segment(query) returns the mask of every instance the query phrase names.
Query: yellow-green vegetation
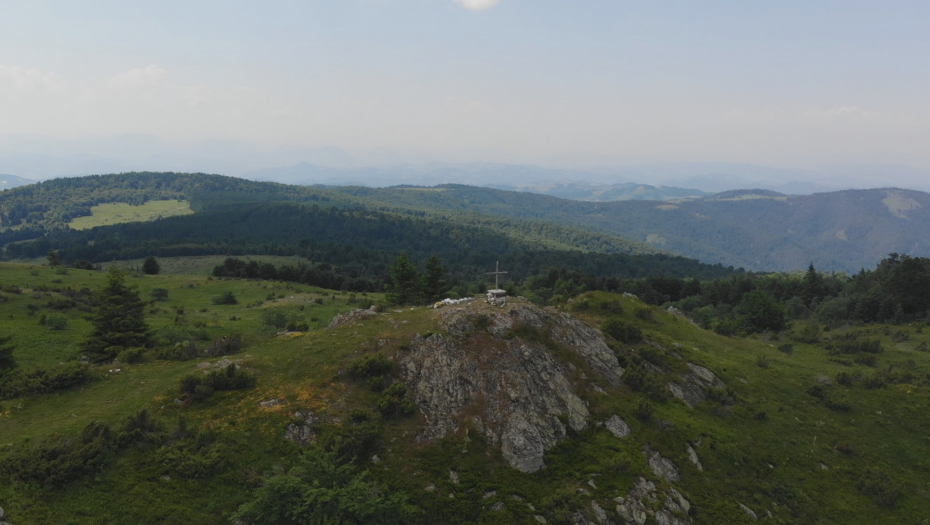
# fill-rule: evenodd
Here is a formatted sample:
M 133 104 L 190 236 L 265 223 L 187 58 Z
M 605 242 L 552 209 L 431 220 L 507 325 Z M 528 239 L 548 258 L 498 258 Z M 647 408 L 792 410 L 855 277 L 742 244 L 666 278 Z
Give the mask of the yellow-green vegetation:
M 590 293 L 575 299 L 566 309 L 583 321 L 616 335 L 608 339 L 629 374 L 649 363 L 671 373 L 637 385 L 612 387 L 578 365 L 574 377 L 593 417 L 588 430 L 573 434 L 546 455 L 546 469 L 527 475 L 506 466 L 498 449 L 467 423 L 449 438 L 429 444 L 414 441 L 423 423 L 419 415 L 384 419 L 375 464 L 369 454 L 356 463 L 371 472 L 368 477 L 422 509 L 416 520 L 423 523 L 534 523 L 536 513 L 558 523 L 578 508 L 626 494 L 638 475 L 654 478 L 642 454 L 645 443 L 675 462 L 682 473 L 677 488 L 690 500 L 694 524 L 752 523 L 738 507 L 739 502 L 777 523 L 920 523 L 930 512 L 927 451 L 930 353 L 922 352 L 930 338 L 920 327 L 875 325 L 827 332 L 825 338 L 857 331 L 860 338 L 880 341 L 884 350 L 870 366 L 849 355 L 829 355 L 825 341 L 806 345 L 789 337 L 728 338 L 698 328 L 682 318 L 618 294 Z M 69 390 L 0 401 L 0 461 L 51 436 L 75 438 L 94 420 L 125 429 L 124 421 L 143 409 L 167 432 L 180 438 L 158 449 L 143 442 L 113 451 L 100 470 L 53 489 L 0 483 L 0 501 L 13 523 L 228 523 L 235 510 L 252 496 L 265 474 L 295 464 L 301 449 L 282 438 L 296 411 L 310 411 L 333 422 L 328 428 L 337 433 L 352 427 L 353 411 L 376 410 L 384 397 L 366 376 L 384 375 L 383 358 L 407 351 L 414 336 L 438 331 L 434 309 L 388 308 L 385 314 L 330 330 L 324 328 L 336 313 L 382 301 L 381 296 L 343 293 L 275 282 L 209 279 L 204 275 L 155 275 L 129 275 L 126 280 L 148 301 L 154 290 L 167 290 L 167 298 L 148 304 L 145 317 L 157 338 L 172 339 L 181 331 L 202 347 L 218 337 L 240 333 L 243 349 L 227 358 L 256 376 L 255 387 L 224 391 L 194 402 L 182 398 L 181 378 L 213 368 L 222 356 L 176 361 L 159 359 L 156 350 L 147 351 L 140 362 L 90 366 L 92 381 Z M 80 343 L 90 329 L 83 303 L 55 310 L 48 305 L 70 298 L 67 290 L 99 290 L 106 282 L 105 272 L 70 270 L 66 273 L 39 266 L 0 264 L 0 330 L 11 335 L 20 368 L 47 367 L 80 359 Z M 707 366 L 727 385 L 693 409 L 657 390 L 687 362 Z M 632 436 L 621 441 L 593 424 L 619 414 L 632 428 Z M 885 370 L 911 372 L 910 382 L 869 383 Z M 66 318 L 67 328 L 57 331 L 38 322 L 53 310 Z M 306 330 L 285 332 L 267 325 L 281 319 L 308 324 Z M 688 460 L 687 445 L 692 444 L 704 467 L 701 472 Z M 237 304 L 215 304 L 215 299 L 231 292 Z M 382 383 L 388 393 L 403 390 L 387 380 Z M 499 500 L 507 505 L 501 511 L 488 508 Z
M 124 203 L 105 203 L 91 207 L 92 215 L 75 218 L 67 225 L 73 229 L 80 230 L 89 229 L 94 227 L 129 222 L 144 222 L 172 216 L 187 215 L 194 213 L 191 209 L 189 200 L 152 200 L 140 205 L 132 205 Z

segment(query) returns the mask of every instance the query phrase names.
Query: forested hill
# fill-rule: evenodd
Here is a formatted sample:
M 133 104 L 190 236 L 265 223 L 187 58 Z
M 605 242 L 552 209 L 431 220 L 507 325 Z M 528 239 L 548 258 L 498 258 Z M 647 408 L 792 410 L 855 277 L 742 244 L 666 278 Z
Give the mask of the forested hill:
M 513 217 L 507 218 L 457 210 L 434 210 L 412 209 L 403 206 L 364 202 L 354 194 L 357 190 L 364 196 L 364 188 L 336 191 L 332 189 L 287 185 L 269 182 L 258 182 L 218 175 L 144 172 L 56 179 L 0 193 L 0 246 L 13 242 L 37 239 L 47 232 L 65 228 L 72 219 L 91 215 L 93 206 L 108 203 L 121 203 L 140 205 L 153 200 L 180 199 L 189 201 L 191 209 L 197 212 L 224 207 L 266 203 L 285 202 L 307 203 L 352 210 L 372 209 L 421 218 L 428 214 L 465 225 L 490 228 L 506 235 L 550 249 L 575 249 L 591 252 L 614 253 L 653 253 L 663 251 L 607 233 L 591 232 L 577 226 L 561 225 L 554 222 Z
M 0 192 L 0 220 L 6 229 L 0 233 L 0 244 L 35 239 L 52 230 L 63 228 L 75 217 L 90 215 L 93 205 L 116 202 L 138 204 L 161 199 L 185 199 L 196 212 L 236 205 L 276 202 L 297 202 L 344 209 L 376 211 L 482 227 L 546 249 L 609 253 L 641 253 L 672 252 L 710 263 L 764 271 L 805 269 L 812 261 L 818 269 L 853 272 L 873 266 L 890 252 L 930 257 L 930 194 L 902 189 L 852 190 L 803 196 L 788 196 L 765 190 L 740 190 L 690 200 L 670 201 L 581 202 L 537 194 L 458 185 L 374 189 L 362 187 L 308 187 L 249 181 L 216 175 L 167 173 L 134 173 L 53 180 Z
M 802 196 L 789 196 L 762 190 L 743 190 L 699 199 L 670 202 L 633 201 L 601 203 L 572 201 L 547 196 L 457 185 L 447 185 L 434 188 L 343 188 L 339 191 L 371 204 L 422 209 L 464 210 L 522 218 L 542 218 L 610 233 L 704 261 L 716 262 L 760 270 L 793 270 L 805 268 L 811 261 L 820 269 L 853 272 L 873 266 L 890 252 L 930 256 L 930 194 L 902 189 L 851 190 Z
M 99 262 L 148 256 L 233 255 L 247 254 L 300 255 L 314 262 L 338 265 L 353 276 L 382 280 L 395 257 L 402 251 L 421 261 L 433 254 L 440 256 L 453 273 L 471 282 L 483 275 L 491 261 L 499 260 L 510 272 L 510 278 L 520 279 L 543 272 L 554 266 L 569 268 L 597 276 L 627 278 L 663 275 L 709 279 L 731 274 L 734 268 L 705 264 L 684 257 L 660 254 L 586 253 L 577 250 L 553 249 L 545 244 L 502 232 L 495 228 L 436 218 L 407 216 L 389 213 L 290 203 L 270 203 L 220 207 L 192 215 L 167 218 L 152 222 L 127 223 L 84 230 L 55 230 L 39 239 L 7 245 L 7 258 L 36 257 L 55 249 L 62 261 L 69 263 L 79 260 Z

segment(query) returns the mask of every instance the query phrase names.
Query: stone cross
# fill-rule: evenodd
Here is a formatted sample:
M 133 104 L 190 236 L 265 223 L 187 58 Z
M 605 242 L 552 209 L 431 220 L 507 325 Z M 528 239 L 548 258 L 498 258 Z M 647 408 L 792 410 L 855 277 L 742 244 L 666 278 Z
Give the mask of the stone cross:
M 500 275 L 507 274 L 508 272 L 499 270 L 499 261 L 496 261 L 496 271 L 494 272 L 488 272 L 489 275 L 493 274 L 494 276 L 495 274 L 495 289 L 499 289 L 498 280 L 498 279 Z

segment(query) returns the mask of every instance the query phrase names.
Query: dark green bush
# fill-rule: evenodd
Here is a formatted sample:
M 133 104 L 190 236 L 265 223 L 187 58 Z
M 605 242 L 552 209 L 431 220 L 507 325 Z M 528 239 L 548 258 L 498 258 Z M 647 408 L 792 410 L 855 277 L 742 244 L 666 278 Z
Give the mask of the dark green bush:
M 232 292 L 226 291 L 212 298 L 212 303 L 215 305 L 233 305 L 238 304 L 238 300 Z
M 143 360 L 145 349 L 141 347 L 137 347 L 126 349 L 118 353 L 117 358 L 121 363 L 130 364 L 140 362 Z
M 392 371 L 394 365 L 392 361 L 383 354 L 379 352 L 378 353 L 367 355 L 354 360 L 349 364 L 348 371 L 351 377 L 358 379 L 362 379 L 386 375 Z
M 17 369 L 0 377 L 0 398 L 7 399 L 32 394 L 46 393 L 64 389 L 83 383 L 89 379 L 87 365 L 79 363 L 72 363 L 64 365 L 41 369 L 34 369 L 28 372 L 21 369 Z
M 386 417 L 395 417 L 411 415 L 415 411 L 416 405 L 406 396 L 407 388 L 401 381 L 394 381 L 381 395 L 377 402 L 377 407 L 379 412 Z
M 617 341 L 630 344 L 636 343 L 642 340 L 642 332 L 638 327 L 626 323 L 616 318 L 610 318 L 602 326 L 602 331 Z
M 627 369 L 623 377 L 624 382 L 635 391 L 644 393 L 652 400 L 658 402 L 662 402 L 668 399 L 668 392 L 665 383 L 655 374 L 650 373 L 642 366 L 634 366 Z
M 256 383 L 256 378 L 254 374 L 238 369 L 236 364 L 229 364 L 226 368 L 210 371 L 207 375 L 192 374 L 182 377 L 180 381 L 181 392 L 192 401 L 202 401 L 207 399 L 216 391 L 240 390 L 253 387 Z
M 780 345 L 778 348 L 779 351 L 787 355 L 791 355 L 792 354 L 794 349 L 792 344 L 788 343 L 787 343 Z
M 116 442 L 120 448 L 124 448 L 135 445 L 141 448 L 147 448 L 161 444 L 165 437 L 164 428 L 150 416 L 147 410 L 142 410 L 136 414 L 128 417 L 124 420 L 119 429 L 116 436 Z
M 619 315 L 622 314 L 623 310 L 622 306 L 619 300 L 609 300 L 605 301 L 602 301 L 598 306 L 601 311 L 615 315 Z
M 890 477 L 884 472 L 872 469 L 867 469 L 859 479 L 857 485 L 858 490 L 878 505 L 887 508 L 896 508 L 902 493 Z
M 49 438 L 39 442 L 21 445 L 17 448 L 0 463 L 0 474 L 3 478 L 22 483 L 48 488 L 56 488 L 87 475 L 99 471 L 109 458 L 113 444 L 109 427 L 103 423 L 93 422 L 85 427 L 78 439 L 68 439 L 60 437 Z
M 164 301 L 168 300 L 169 294 L 168 290 L 164 288 L 153 288 L 150 292 L 150 298 L 154 301 Z

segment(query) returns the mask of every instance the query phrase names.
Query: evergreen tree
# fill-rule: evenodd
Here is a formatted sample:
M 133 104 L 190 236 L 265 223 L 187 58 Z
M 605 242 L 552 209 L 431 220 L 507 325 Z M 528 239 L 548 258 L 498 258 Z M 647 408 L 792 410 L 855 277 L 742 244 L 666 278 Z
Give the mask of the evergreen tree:
M 777 331 L 784 329 L 786 325 L 786 317 L 784 308 L 768 293 L 760 289 L 756 289 L 746 294 L 736 310 L 740 326 L 748 333 L 761 332 L 766 330 Z
M 812 262 L 809 267 L 804 279 L 804 299 L 806 304 L 810 306 L 814 299 L 819 299 L 823 300 L 827 293 L 827 290 L 823 278 L 816 270 Z
M 424 292 L 427 302 L 431 302 L 441 300 L 449 287 L 445 278 L 445 269 L 440 258 L 434 254 L 428 259 L 425 267 L 424 286 Z
M 56 267 L 60 265 L 60 261 L 56 252 L 52 250 L 49 250 L 46 257 L 48 261 L 48 265 L 51 267 Z
M 108 271 L 108 285 L 96 295 L 97 309 L 92 318 L 94 329 L 83 345 L 86 353 L 95 361 L 103 361 L 114 358 L 124 348 L 145 346 L 149 341 L 150 336 L 144 317 L 144 304 L 136 291 L 126 285 L 123 272 L 112 265 Z
M 17 367 L 12 354 L 15 347 L 9 343 L 12 338 L 10 335 L 6 337 L 0 337 L 0 377 Z
M 143 272 L 148 275 L 155 275 L 159 274 L 161 269 L 159 264 L 154 256 L 149 256 L 151 257 L 146 258 L 142 266 Z
M 389 301 L 394 304 L 415 304 L 419 303 L 420 293 L 421 278 L 417 268 L 408 258 L 406 252 L 402 252 L 398 257 L 391 269 L 391 277 L 392 285 L 388 297 Z

